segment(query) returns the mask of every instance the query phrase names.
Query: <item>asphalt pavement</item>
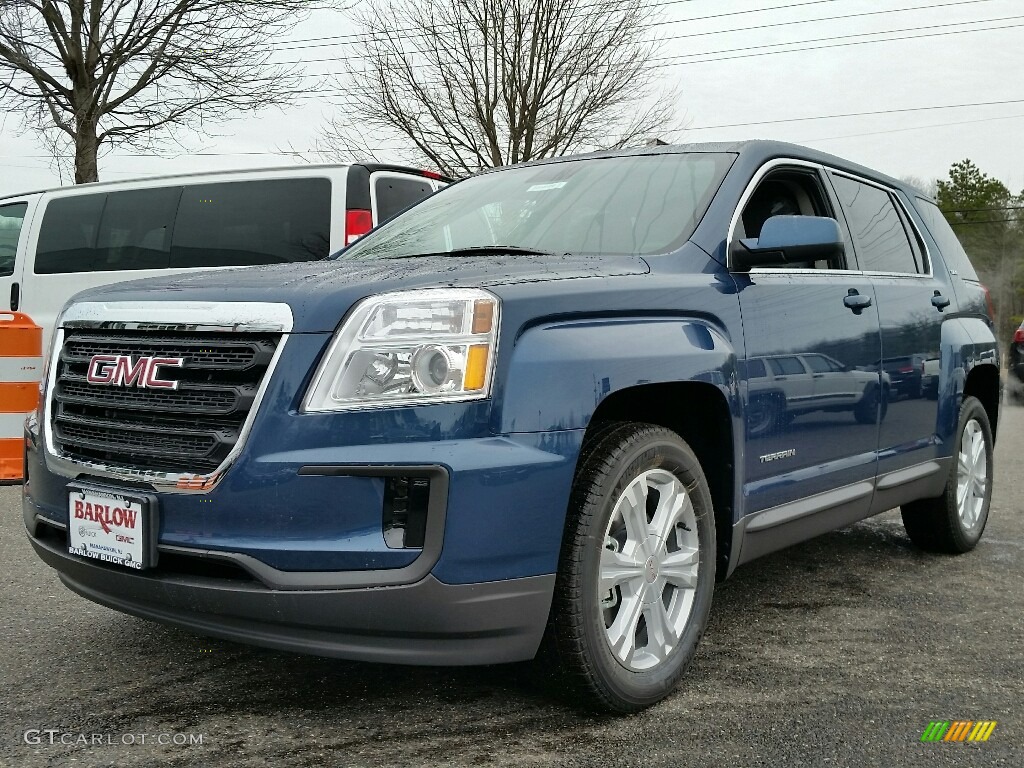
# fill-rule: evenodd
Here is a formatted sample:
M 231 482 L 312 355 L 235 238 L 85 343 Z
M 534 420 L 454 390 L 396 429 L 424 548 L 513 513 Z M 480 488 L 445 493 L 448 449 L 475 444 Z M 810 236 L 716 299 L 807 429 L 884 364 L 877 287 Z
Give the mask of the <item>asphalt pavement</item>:
M 893 511 L 739 568 L 733 579 L 717 588 L 710 626 L 684 682 L 670 699 L 639 715 L 615 718 L 582 713 L 544 691 L 531 664 L 469 669 L 425 669 L 357 664 L 266 651 L 198 636 L 101 608 L 69 592 L 34 554 L 24 536 L 18 488 L 0 487 L 0 766 L 448 766 L 944 766 L 1024 766 L 1024 408 L 1005 406 L 996 454 L 996 485 L 988 531 L 975 551 L 960 557 L 927 555 L 913 548 Z M 921 734 L 932 721 L 996 721 L 989 741 L 979 743 L 921 742 Z

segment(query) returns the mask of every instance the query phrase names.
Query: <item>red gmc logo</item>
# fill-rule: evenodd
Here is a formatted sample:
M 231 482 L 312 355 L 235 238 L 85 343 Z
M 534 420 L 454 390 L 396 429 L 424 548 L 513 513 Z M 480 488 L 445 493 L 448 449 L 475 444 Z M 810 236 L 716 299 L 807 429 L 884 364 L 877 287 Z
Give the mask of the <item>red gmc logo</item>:
M 161 379 L 158 374 L 158 369 L 163 366 L 182 368 L 184 364 L 184 358 L 145 357 L 134 358 L 127 355 L 94 355 L 90 360 L 87 373 L 87 380 L 90 384 L 128 387 L 178 389 L 179 381 Z

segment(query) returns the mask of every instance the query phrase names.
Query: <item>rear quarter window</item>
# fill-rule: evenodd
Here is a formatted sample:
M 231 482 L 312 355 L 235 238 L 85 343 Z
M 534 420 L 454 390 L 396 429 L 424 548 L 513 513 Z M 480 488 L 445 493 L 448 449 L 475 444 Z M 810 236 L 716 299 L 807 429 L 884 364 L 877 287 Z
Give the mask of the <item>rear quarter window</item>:
M 926 227 L 937 245 L 946 264 L 948 269 L 956 273 L 963 279 L 975 281 L 979 280 L 977 273 L 950 225 L 941 211 L 935 203 L 923 198 L 915 198 L 916 207 L 923 219 Z

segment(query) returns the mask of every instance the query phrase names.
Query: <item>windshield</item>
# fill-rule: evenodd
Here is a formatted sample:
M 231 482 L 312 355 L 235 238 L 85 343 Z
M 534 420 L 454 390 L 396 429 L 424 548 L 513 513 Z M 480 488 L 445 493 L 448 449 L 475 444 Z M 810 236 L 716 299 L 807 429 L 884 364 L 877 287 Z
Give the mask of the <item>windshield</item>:
M 436 193 L 336 256 L 341 259 L 366 260 L 407 258 L 430 255 L 462 256 L 490 251 L 552 254 L 647 255 L 672 251 L 689 239 L 735 156 L 723 153 L 684 153 L 584 159 L 512 168 L 473 177 Z

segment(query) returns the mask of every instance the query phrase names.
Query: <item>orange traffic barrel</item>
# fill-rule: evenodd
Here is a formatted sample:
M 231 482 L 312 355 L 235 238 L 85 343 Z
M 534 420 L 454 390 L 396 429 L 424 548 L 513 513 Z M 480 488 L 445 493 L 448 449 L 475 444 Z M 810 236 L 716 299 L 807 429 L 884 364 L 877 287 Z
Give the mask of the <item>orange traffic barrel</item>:
M 27 415 L 37 407 L 39 393 L 39 383 L 42 373 L 42 329 L 34 323 L 29 316 L 18 312 L 0 312 L 0 482 L 21 480 L 24 476 L 23 457 L 24 444 L 23 427 Z

